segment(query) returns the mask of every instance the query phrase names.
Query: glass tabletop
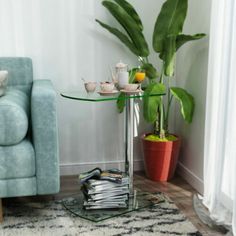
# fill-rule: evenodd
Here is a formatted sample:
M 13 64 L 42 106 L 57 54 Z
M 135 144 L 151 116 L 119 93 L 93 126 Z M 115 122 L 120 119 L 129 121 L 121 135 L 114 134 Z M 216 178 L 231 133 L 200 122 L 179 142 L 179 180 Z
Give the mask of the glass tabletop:
M 161 203 L 161 202 L 165 201 L 164 195 L 159 194 L 159 195 L 149 193 L 140 191 L 137 191 L 135 195 L 129 197 L 128 204 L 127 208 L 119 209 L 112 209 L 90 210 L 85 210 L 83 207 L 83 203 L 84 197 L 82 193 L 66 198 L 62 200 L 62 203 L 66 209 L 70 211 L 73 214 L 82 218 L 95 222 L 99 222 L 107 219 L 125 214 L 134 211 Z
M 88 93 L 84 91 L 69 91 L 67 92 L 62 92 L 61 95 L 62 96 L 66 98 L 77 100 L 86 101 L 98 102 L 102 101 L 119 100 L 124 100 L 128 99 L 141 98 L 147 96 L 161 96 L 166 94 L 154 93 L 147 95 L 142 91 L 134 92 L 122 92 L 116 91 L 118 92 L 107 93 L 95 92 L 91 94 Z

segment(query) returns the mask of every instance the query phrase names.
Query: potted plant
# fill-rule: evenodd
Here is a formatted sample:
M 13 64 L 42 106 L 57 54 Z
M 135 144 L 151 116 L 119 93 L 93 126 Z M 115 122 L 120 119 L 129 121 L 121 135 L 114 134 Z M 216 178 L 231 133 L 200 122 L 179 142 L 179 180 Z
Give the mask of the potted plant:
M 166 96 L 145 96 L 143 109 L 144 117 L 147 121 L 154 124 L 154 130 L 152 134 L 147 134 L 142 137 L 146 175 L 153 180 L 158 180 L 165 181 L 170 179 L 174 174 L 177 162 L 180 146 L 180 138 L 176 135 L 169 133 L 169 118 L 171 106 L 174 98 L 180 103 L 180 110 L 183 118 L 186 122 L 191 123 L 194 111 L 194 97 L 183 88 L 175 87 L 170 87 L 170 80 L 174 75 L 175 57 L 176 53 L 181 46 L 190 41 L 203 38 L 205 34 L 186 35 L 182 33 L 183 26 L 186 18 L 188 6 L 188 0 L 166 0 L 163 4 L 160 12 L 155 23 L 153 35 L 153 48 L 155 52 L 159 54 L 159 58 L 162 62 L 161 72 L 158 73 L 156 67 L 148 61 L 150 53 L 148 45 L 143 34 L 143 24 L 138 14 L 132 5 L 125 0 L 113 0 L 109 1 L 105 0 L 102 4 L 120 24 L 124 30 L 123 32 L 116 28 L 110 26 L 96 19 L 99 24 L 113 34 L 137 56 L 141 64 L 141 69 L 145 71 L 148 79 L 148 84 L 144 93 L 147 95 L 154 93 L 166 94 Z M 118 107 L 120 112 L 123 110 L 124 102 L 119 102 Z

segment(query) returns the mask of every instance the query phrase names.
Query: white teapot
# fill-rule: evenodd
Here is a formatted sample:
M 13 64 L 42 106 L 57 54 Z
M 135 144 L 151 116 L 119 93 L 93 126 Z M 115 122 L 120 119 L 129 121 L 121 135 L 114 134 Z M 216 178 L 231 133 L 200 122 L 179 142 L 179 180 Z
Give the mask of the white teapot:
M 128 65 L 123 63 L 121 60 L 119 63 L 117 63 L 115 67 L 116 71 L 116 75 L 115 77 L 118 84 L 119 88 L 123 89 L 129 82 L 129 76 L 128 69 Z

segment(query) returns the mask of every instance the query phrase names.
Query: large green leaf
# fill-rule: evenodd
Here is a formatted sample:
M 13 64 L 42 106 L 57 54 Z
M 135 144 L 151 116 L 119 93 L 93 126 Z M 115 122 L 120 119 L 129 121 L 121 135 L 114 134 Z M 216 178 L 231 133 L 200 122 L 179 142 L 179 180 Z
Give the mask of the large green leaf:
M 163 5 L 161 10 L 156 21 L 153 36 L 153 47 L 155 51 L 161 53 L 164 47 L 164 43 L 168 35 L 177 35 L 181 33 L 182 31 L 184 22 L 186 17 L 188 5 L 188 0 L 167 0 Z
M 104 23 L 97 19 L 96 20 L 102 27 L 106 29 L 111 33 L 116 36 L 119 40 L 127 46 L 131 51 L 132 52 L 136 55 L 139 56 L 140 54 L 139 50 L 138 50 L 130 39 L 123 33 L 117 29 L 110 26 Z
M 122 7 L 134 20 L 139 27 L 141 31 L 142 29 L 143 31 L 143 25 L 141 20 L 138 14 L 134 8 L 130 3 L 125 0 L 113 0 Z
M 182 34 L 177 36 L 176 43 L 176 51 L 183 45 L 188 42 L 190 41 L 197 40 L 198 40 L 206 36 L 206 34 L 205 34 L 201 33 L 203 34 L 187 35 Z
M 164 62 L 164 72 L 166 76 L 173 76 L 174 72 L 175 60 L 175 56 L 176 52 L 181 46 L 190 41 L 196 40 L 200 39 L 205 36 L 205 34 L 187 35 L 180 34 L 182 35 L 174 36 L 176 35 L 167 36 L 165 41 L 164 43 L 164 47 L 162 51 L 159 56 Z
M 185 90 L 181 88 L 176 87 L 172 87 L 170 90 L 172 95 L 180 102 L 181 108 L 181 113 L 183 117 L 186 122 L 191 123 L 194 111 L 194 107 L 195 107 L 194 103 L 194 99 L 192 95 L 191 95 Z
M 171 35 L 167 37 L 164 44 L 164 53 L 163 57 L 164 63 L 164 72 L 166 76 L 173 76 L 174 72 L 175 61 L 176 47 L 176 37 L 175 35 Z
M 161 102 L 161 97 L 159 96 L 149 96 L 152 94 L 164 94 L 166 90 L 165 86 L 163 84 L 159 83 L 152 83 L 154 84 L 149 84 L 144 93 L 144 101 L 143 106 L 144 104 L 143 111 L 144 117 L 147 122 L 154 123 L 157 119 L 157 111 L 159 106 Z
M 141 67 L 141 69 L 145 71 L 147 77 L 152 80 L 155 79 L 156 79 L 160 76 L 159 75 L 155 67 L 150 63 L 143 63 Z
M 149 54 L 148 44 L 147 43 L 142 32 L 134 19 L 120 6 L 110 1 L 103 1 L 102 3 L 119 23 L 120 23 L 127 33 L 132 41 L 136 48 L 139 49 L 140 54 L 139 56 L 143 57 L 147 57 Z

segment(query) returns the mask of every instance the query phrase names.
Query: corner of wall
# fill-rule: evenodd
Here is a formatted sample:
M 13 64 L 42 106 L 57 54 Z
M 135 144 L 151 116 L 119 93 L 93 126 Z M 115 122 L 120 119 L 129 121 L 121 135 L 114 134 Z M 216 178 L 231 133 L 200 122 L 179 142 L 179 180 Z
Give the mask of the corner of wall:
M 202 179 L 201 179 L 189 169 L 184 165 L 180 162 L 179 162 L 177 167 L 177 171 L 178 175 L 179 175 L 185 180 L 194 188 L 201 194 L 203 194 L 204 188 L 204 184 Z

